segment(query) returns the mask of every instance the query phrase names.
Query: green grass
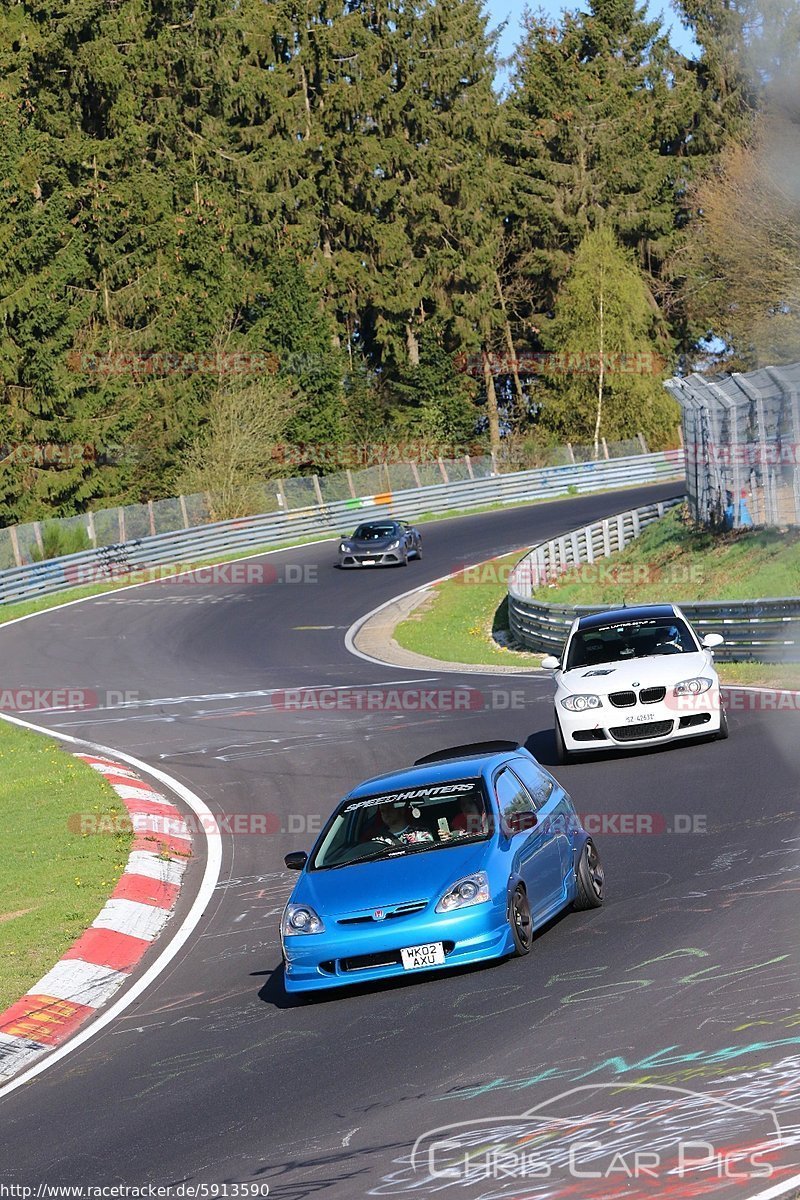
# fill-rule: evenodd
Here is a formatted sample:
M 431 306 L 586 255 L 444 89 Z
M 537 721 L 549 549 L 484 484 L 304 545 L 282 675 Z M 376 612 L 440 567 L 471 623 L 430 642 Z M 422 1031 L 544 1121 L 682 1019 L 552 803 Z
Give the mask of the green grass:
M 126 810 L 110 787 L 95 771 L 58 747 L 52 740 L 0 721 L 0 840 L 4 862 L 0 874 L 0 1011 L 21 997 L 55 962 L 96 917 L 124 868 L 132 840 L 130 832 L 89 835 L 80 833 L 76 814 L 89 814 L 93 817 L 126 817 Z
M 689 525 L 681 508 L 672 511 L 649 527 L 622 552 L 580 567 L 562 576 L 556 585 L 537 589 L 535 598 L 545 602 L 570 605 L 640 603 L 663 601 L 738 600 L 800 595 L 800 531 L 747 530 L 718 535 Z
M 541 656 L 505 649 L 492 640 L 492 631 L 507 628 L 506 582 L 509 568 L 522 556 L 519 551 L 476 568 L 472 568 L 435 586 L 428 600 L 395 629 L 394 636 L 399 645 L 409 650 L 445 661 L 479 664 L 527 667 L 538 665 Z
M 726 580 L 738 589 L 737 598 L 792 594 L 791 590 L 767 593 L 758 586 L 765 579 L 784 588 L 791 584 L 796 595 L 800 581 L 800 538 L 772 532 L 725 536 L 718 546 L 710 535 L 694 533 L 683 525 L 677 514 L 670 515 L 647 530 L 625 553 L 606 560 L 606 566 L 623 562 L 642 567 L 653 563 L 661 574 L 649 590 L 636 583 L 635 601 L 664 600 L 663 575 L 669 564 L 682 563 L 683 576 L 701 586 L 706 574 L 715 581 L 709 586 L 724 588 Z M 508 634 L 507 578 L 510 568 L 523 556 L 520 551 L 469 570 L 436 586 L 428 600 L 395 629 L 394 638 L 403 647 L 442 661 L 527 668 L 540 665 L 543 655 L 500 647 L 493 639 L 493 633 Z M 716 664 L 723 683 L 793 689 L 800 689 L 800 664 L 720 663 Z M 555 603 L 614 603 L 626 598 L 611 585 L 584 583 L 540 590 L 536 598 Z M 704 590 L 702 595 L 682 595 L 680 599 L 727 598 Z M 684 559 L 674 553 L 673 540 L 695 556 Z M 750 590 L 741 586 L 744 577 L 750 578 Z M 754 560 L 763 570 L 748 570 Z M 644 553 L 649 545 L 652 557 Z M 677 532 L 675 540 L 668 531 Z
M 722 682 L 729 685 L 756 686 L 793 690 L 800 690 L 800 664 L 766 664 L 757 662 L 737 663 L 717 662 L 716 668 Z

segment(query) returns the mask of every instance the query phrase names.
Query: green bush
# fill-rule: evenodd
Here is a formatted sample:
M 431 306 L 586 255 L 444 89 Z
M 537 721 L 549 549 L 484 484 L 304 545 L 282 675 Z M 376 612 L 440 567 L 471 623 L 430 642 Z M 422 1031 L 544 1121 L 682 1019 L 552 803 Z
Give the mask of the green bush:
M 37 562 L 81 551 L 91 549 L 91 544 L 86 529 L 81 523 L 70 526 L 64 526 L 57 522 L 48 522 L 42 528 L 42 548 L 34 547 L 31 551 L 32 561 Z

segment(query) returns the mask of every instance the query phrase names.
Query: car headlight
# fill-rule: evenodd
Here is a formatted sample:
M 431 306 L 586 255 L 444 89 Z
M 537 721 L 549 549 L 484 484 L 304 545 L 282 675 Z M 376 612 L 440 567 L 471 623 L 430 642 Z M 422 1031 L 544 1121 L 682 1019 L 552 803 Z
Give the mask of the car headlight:
M 289 903 L 284 911 L 281 924 L 281 931 L 284 937 L 304 934 L 316 934 L 324 932 L 325 928 L 321 919 L 309 904 Z
M 704 693 L 713 686 L 714 680 L 706 677 L 695 677 L 680 682 L 675 685 L 673 692 L 674 696 L 698 695 Z
M 341 542 L 339 547 L 339 551 L 343 553 L 347 553 L 351 552 L 352 547 L 349 543 L 345 542 Z
M 395 540 L 386 548 L 390 550 L 398 549 L 400 545 L 400 540 Z
M 590 709 L 596 709 L 602 707 L 602 702 L 599 696 L 592 694 L 581 694 L 564 697 L 561 701 L 562 706 L 572 712 L 580 712 Z
M 464 877 L 457 882 L 440 898 L 435 910 L 438 914 L 487 902 L 491 899 L 488 878 L 486 872 L 480 871 Z

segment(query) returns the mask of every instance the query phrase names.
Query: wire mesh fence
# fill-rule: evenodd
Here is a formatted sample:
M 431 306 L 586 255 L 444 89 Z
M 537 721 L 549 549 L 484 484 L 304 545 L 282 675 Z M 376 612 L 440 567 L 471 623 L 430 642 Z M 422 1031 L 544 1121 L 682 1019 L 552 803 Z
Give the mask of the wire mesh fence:
M 800 524 L 800 362 L 779 368 L 767 367 L 748 373 L 709 379 L 697 374 L 670 380 L 665 385 L 681 404 L 688 500 L 693 514 L 699 522 L 715 528 L 744 528 L 752 525 L 775 526 Z
M 370 495 L 378 500 L 400 491 L 488 478 L 533 467 L 551 467 L 589 462 L 594 458 L 594 446 L 567 445 L 534 450 L 510 443 L 500 455 L 447 458 L 420 455 L 417 461 L 384 462 L 354 470 L 349 469 L 320 476 L 312 475 L 267 480 L 256 490 L 257 502 L 252 514 L 288 513 L 318 505 L 353 502 Z M 71 552 L 120 544 L 131 540 L 211 524 L 217 519 L 208 493 L 189 495 L 108 508 L 75 516 L 28 523 L 0 529 L 0 570 L 18 567 Z M 643 436 L 614 443 L 602 442 L 601 457 L 606 460 L 623 458 L 648 452 Z

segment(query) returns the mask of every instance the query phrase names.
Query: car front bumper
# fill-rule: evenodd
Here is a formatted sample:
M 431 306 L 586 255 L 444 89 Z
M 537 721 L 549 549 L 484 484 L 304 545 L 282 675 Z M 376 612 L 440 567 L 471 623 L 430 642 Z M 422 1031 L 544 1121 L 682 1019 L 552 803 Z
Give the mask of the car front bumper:
M 663 701 L 645 704 L 638 702 L 628 707 L 613 707 L 605 696 L 601 708 L 575 713 L 566 709 L 556 699 L 556 715 L 563 735 L 565 747 L 570 753 L 583 753 L 612 748 L 647 746 L 717 733 L 720 729 L 721 713 L 719 689 L 715 687 L 703 695 L 677 698 L 668 693 Z
M 291 993 L 376 981 L 399 976 L 411 976 L 502 957 L 514 951 L 504 897 L 501 902 L 490 902 L 447 914 L 426 913 L 418 917 L 374 921 L 343 927 L 327 917 L 325 933 L 285 937 L 283 943 L 285 965 L 284 978 L 286 990 Z M 444 964 L 407 970 L 402 965 L 399 949 L 435 943 L 443 942 L 445 954 Z
M 339 566 L 345 568 L 360 567 L 398 565 L 404 561 L 404 554 L 401 549 L 387 551 L 377 551 L 373 553 L 362 553 L 358 552 L 344 553 L 340 552 L 339 559 Z

